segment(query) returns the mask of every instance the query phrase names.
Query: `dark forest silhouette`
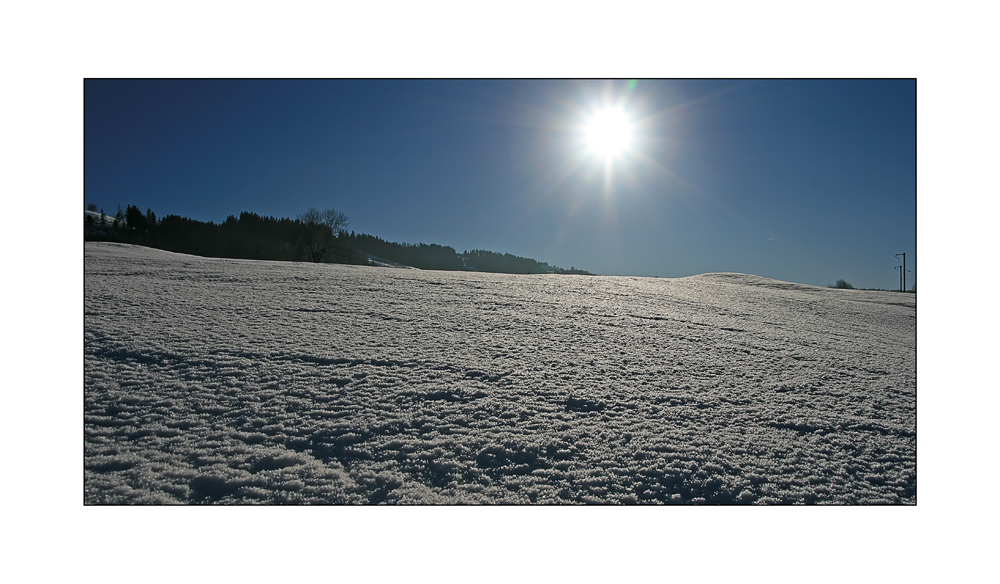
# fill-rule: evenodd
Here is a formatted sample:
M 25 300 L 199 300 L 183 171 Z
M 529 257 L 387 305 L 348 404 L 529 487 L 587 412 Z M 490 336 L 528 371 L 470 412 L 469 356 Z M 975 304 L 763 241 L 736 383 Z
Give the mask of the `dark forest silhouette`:
M 124 213 L 119 206 L 115 217 L 106 216 L 102 208 L 100 218 L 86 214 L 84 229 L 84 241 L 109 241 L 135 244 L 176 252 L 209 257 L 370 265 L 372 256 L 416 268 L 432 270 L 468 270 L 499 273 L 526 274 L 541 274 L 546 273 L 592 275 L 588 272 L 573 267 L 565 269 L 527 258 L 483 250 L 471 250 L 459 255 L 453 247 L 434 244 L 411 244 L 390 242 L 374 235 L 349 233 L 344 228 L 349 223 L 346 216 L 332 209 L 321 211 L 311 209 L 295 219 L 271 217 L 245 211 L 238 217 L 231 215 L 219 225 L 170 214 L 159 219 L 150 208 L 144 214 L 135 205 L 128 205 Z

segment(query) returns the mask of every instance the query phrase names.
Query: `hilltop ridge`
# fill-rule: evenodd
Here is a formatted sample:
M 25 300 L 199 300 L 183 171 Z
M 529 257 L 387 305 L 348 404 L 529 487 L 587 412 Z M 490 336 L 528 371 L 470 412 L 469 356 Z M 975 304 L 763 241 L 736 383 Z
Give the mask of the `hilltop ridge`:
M 296 219 L 265 217 L 244 210 L 238 218 L 231 214 L 223 223 L 204 222 L 174 215 L 158 218 L 150 208 L 144 214 L 136 206 L 128 205 L 125 213 L 119 208 L 114 216 L 88 209 L 84 213 L 84 240 L 128 243 L 200 256 L 285 261 L 316 261 L 328 263 L 381 266 L 403 266 L 427 270 L 474 271 L 519 274 L 563 274 L 594 275 L 573 265 L 567 269 L 529 258 L 479 249 L 459 253 L 451 246 L 421 243 L 413 244 L 392 242 L 370 234 L 350 232 Z

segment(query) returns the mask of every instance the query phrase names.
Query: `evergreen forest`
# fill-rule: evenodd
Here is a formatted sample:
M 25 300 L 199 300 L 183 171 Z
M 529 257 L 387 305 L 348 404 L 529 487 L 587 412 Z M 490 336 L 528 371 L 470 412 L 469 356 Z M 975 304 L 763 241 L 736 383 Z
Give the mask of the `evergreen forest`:
M 542 274 L 546 273 L 592 275 L 588 272 L 574 267 L 566 269 L 511 254 L 476 249 L 459 254 L 453 247 L 436 244 L 413 244 L 390 242 L 376 236 L 345 231 L 347 217 L 330 209 L 322 213 L 312 209 L 295 219 L 270 217 L 244 211 L 237 217 L 231 214 L 221 223 L 205 222 L 174 215 L 158 218 L 150 208 L 144 213 L 135 205 L 127 205 L 125 212 L 119 207 L 113 217 L 91 204 L 85 214 L 84 241 L 110 241 L 135 244 L 181 253 L 210 257 L 286 261 L 304 261 L 364 265 L 374 265 L 374 260 L 380 259 L 424 270 L 463 270 L 518 274 Z

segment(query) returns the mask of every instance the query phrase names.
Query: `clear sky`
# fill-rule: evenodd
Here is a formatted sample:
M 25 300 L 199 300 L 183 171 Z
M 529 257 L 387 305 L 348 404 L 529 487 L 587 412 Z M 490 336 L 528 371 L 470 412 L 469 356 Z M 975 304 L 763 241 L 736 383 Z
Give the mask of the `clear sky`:
M 916 82 L 912 80 L 356 80 L 88 80 L 84 83 L 85 200 L 112 214 L 120 204 L 217 223 L 242 211 L 291 218 L 311 207 L 334 207 L 350 216 L 350 229 L 398 242 L 447 244 L 459 251 L 476 248 L 509 253 L 601 274 L 675 277 L 710 272 L 739 272 L 822 286 L 842 278 L 858 287 L 898 288 L 897 253 L 907 253 L 907 268 L 916 272 Z M 622 120 L 622 150 L 612 155 L 597 151 L 590 139 L 593 119 L 609 109 Z

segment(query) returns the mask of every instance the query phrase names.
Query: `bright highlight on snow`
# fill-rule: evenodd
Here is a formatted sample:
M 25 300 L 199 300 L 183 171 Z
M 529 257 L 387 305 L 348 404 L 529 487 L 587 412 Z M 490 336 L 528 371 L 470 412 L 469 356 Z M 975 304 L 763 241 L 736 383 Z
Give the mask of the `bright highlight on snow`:
M 624 111 L 618 108 L 609 108 L 598 112 L 588 121 L 586 129 L 586 140 L 590 150 L 606 159 L 616 158 L 627 151 L 630 146 L 632 135 L 632 125 Z

